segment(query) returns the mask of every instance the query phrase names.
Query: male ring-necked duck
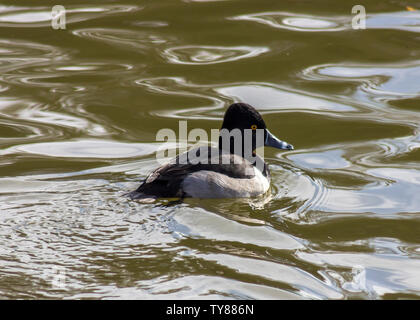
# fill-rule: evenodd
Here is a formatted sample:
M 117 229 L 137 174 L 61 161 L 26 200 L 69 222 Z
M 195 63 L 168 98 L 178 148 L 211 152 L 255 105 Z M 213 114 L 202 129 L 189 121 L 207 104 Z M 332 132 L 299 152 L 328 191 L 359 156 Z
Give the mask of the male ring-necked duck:
M 222 143 L 222 136 L 219 137 L 219 148 L 203 147 L 194 148 L 178 156 L 167 164 L 155 169 L 136 190 L 128 194 L 132 199 L 153 198 L 193 197 L 198 198 L 235 198 L 252 197 L 264 194 L 268 191 L 270 184 L 270 176 L 267 164 L 255 153 L 255 149 L 264 145 L 280 149 L 293 150 L 293 146 L 277 138 L 269 132 L 264 121 L 258 111 L 248 104 L 242 103 L 235 103 L 230 106 L 225 113 L 221 131 L 230 134 L 234 132 L 240 132 L 242 137 L 247 136 L 246 130 L 250 132 L 251 142 L 247 144 L 243 138 L 242 148 L 237 148 L 232 139 L 233 135 L 229 136 L 228 143 Z M 257 132 L 262 133 L 261 139 L 257 139 Z M 187 161 L 194 158 L 196 161 Z M 202 160 L 197 161 L 197 157 Z

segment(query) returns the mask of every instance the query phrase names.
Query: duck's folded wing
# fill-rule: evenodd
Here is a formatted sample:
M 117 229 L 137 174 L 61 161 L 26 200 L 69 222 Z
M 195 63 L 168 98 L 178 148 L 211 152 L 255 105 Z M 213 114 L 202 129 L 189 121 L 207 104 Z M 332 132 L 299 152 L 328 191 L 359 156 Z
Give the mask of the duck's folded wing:
M 160 167 L 153 171 L 139 187 L 137 190 L 129 194 L 131 198 L 139 198 L 140 194 L 151 195 L 157 197 L 184 197 L 184 193 L 182 189 L 182 182 L 188 175 L 202 170 L 218 172 L 233 178 L 252 178 L 254 173 L 252 164 L 242 158 L 235 155 L 223 153 L 217 155 L 218 161 L 214 161 L 214 157 L 208 156 L 208 161 L 205 163 L 200 162 L 195 164 L 190 161 L 182 161 L 185 155 L 190 155 L 194 152 L 197 156 L 198 149 L 194 149 L 177 157 L 167 164 Z M 210 155 L 210 151 L 206 151 L 206 154 Z

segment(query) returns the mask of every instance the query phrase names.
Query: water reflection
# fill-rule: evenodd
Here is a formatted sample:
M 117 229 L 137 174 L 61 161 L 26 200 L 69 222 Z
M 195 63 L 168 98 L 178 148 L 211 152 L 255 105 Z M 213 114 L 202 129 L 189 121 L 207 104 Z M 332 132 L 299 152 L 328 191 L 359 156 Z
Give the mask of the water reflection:
M 52 16 L 51 11 L 52 7 L 36 8 L 11 6 L 13 7 L 3 7 L 0 16 L 0 26 L 5 27 L 21 27 L 25 28 L 32 27 L 51 27 L 51 20 Z M 66 15 L 66 24 L 70 24 L 93 19 L 101 18 L 105 16 L 131 12 L 142 9 L 140 7 L 134 6 L 105 5 L 100 7 L 78 7 L 65 5 Z
M 293 31 L 308 32 L 335 32 L 352 29 L 351 23 L 354 16 L 350 14 L 346 16 L 320 16 L 278 11 L 280 12 L 267 12 L 248 14 L 231 17 L 232 20 L 247 21 L 255 22 L 279 29 L 284 29 Z M 391 29 L 408 31 L 413 32 L 420 32 L 420 13 L 417 11 L 403 11 L 384 13 L 372 13 L 367 11 L 366 29 Z
M 214 117 L 216 109 L 224 108 L 225 102 L 218 97 L 226 97 L 225 101 L 246 101 L 260 110 L 268 112 L 276 111 L 297 109 L 329 112 L 327 111 L 342 112 L 358 111 L 352 105 L 348 105 L 335 101 L 330 101 L 331 98 L 324 97 L 308 92 L 303 92 L 291 88 L 265 83 L 218 84 L 209 86 L 190 83 L 181 78 L 164 78 L 144 79 L 136 80 L 136 84 L 143 86 L 152 91 L 170 95 L 179 95 L 189 97 L 198 97 L 212 101 L 212 106 L 199 108 L 195 107 L 190 109 L 178 109 L 171 111 L 161 111 L 157 114 L 167 117 L 181 117 L 185 119 L 195 119 L 198 112 L 200 117 L 204 116 L 208 119 L 221 119 L 223 115 L 223 111 L 216 112 L 218 117 Z M 358 107 L 363 110 L 363 105 Z
M 369 7 L 366 30 L 352 30 L 350 8 L 343 16 L 343 5 L 282 4 L 282 9 L 269 1 L 252 2 L 188 0 L 182 6 L 164 0 L 143 6 L 125 4 L 68 6 L 67 30 L 52 30 L 49 6 L 0 6 L 0 23 L 0 195 L 0 298 L 118 298 L 179 299 L 202 298 L 228 299 L 419 298 L 419 242 L 420 138 L 418 104 L 419 51 L 415 39 L 419 26 L 418 12 L 401 12 L 395 3 Z M 271 193 L 258 199 L 187 199 L 182 202 L 162 200 L 147 204 L 130 201 L 122 195 L 136 187 L 157 165 L 155 135 L 160 128 L 177 128 L 179 120 L 188 120 L 188 128 L 219 128 L 226 106 L 235 101 L 245 101 L 258 107 L 272 131 L 298 147 L 292 152 L 279 152 L 266 147 L 265 158 L 271 170 Z M 66 274 L 65 287 L 57 287 L 53 277 L 62 271 Z
M 397 97 L 400 98 L 418 96 L 420 91 L 416 83 L 420 70 L 419 61 L 413 61 L 411 62 L 402 64 L 382 65 L 331 65 L 317 66 L 304 70 L 303 74 L 305 78 L 319 80 L 333 79 L 337 81 L 343 80 L 354 81 L 362 83 L 362 89 L 377 96 L 381 96 L 385 98 Z
M 36 65 L 44 64 L 53 61 L 63 60 L 68 58 L 66 51 L 56 47 L 42 44 L 30 41 L 23 41 L 7 39 L 0 39 L 0 69 L 4 75 L 11 71 L 15 72 L 21 68 Z
M 122 48 L 120 49 L 140 50 L 140 52 L 152 50 L 157 46 L 167 43 L 170 39 L 166 39 L 159 35 L 144 31 L 132 31 L 123 29 L 101 28 L 89 28 L 85 29 L 79 29 L 72 31 L 76 35 L 85 38 L 99 41 L 107 43 L 115 47 Z
M 420 32 L 420 15 L 419 11 L 399 11 L 401 12 L 381 13 L 377 13 L 369 15 L 366 22 L 366 27 L 370 29 L 390 29 L 407 31 L 414 32 Z
M 278 86 L 274 86 L 271 84 L 253 83 L 255 84 L 243 84 L 235 86 L 226 86 L 216 89 L 222 95 L 231 97 L 236 100 L 241 101 L 248 101 L 249 104 L 255 105 L 264 110 L 300 110 L 298 109 L 309 110 L 342 112 L 357 111 L 354 107 L 334 101 L 328 101 L 328 98 L 324 97 L 320 98 L 313 94 L 304 92 L 300 92 L 291 88 Z
M 328 32 L 332 31 L 336 32 L 351 28 L 351 17 L 341 17 L 337 16 L 329 17 L 322 17 L 286 12 L 263 12 L 261 13 L 242 15 L 229 18 L 235 20 L 250 21 L 260 23 L 275 28 L 297 31 L 310 32 Z
M 182 47 L 175 47 L 164 50 L 163 54 L 171 63 L 184 64 L 193 64 L 201 65 L 219 63 L 235 61 L 240 59 L 244 59 L 257 56 L 270 50 L 268 48 L 260 47 L 254 47 L 240 46 L 236 47 L 198 46 L 184 46 Z
M 302 154 L 296 154 L 288 156 L 292 161 L 302 167 L 303 166 L 307 168 L 314 169 L 340 169 L 348 167 L 351 163 L 343 158 L 343 150 L 330 150 L 322 152 L 314 152 Z
M 420 280 L 417 270 L 420 265 L 420 261 L 392 255 L 392 259 L 386 254 L 378 254 L 374 255 L 362 254 L 330 253 L 330 254 L 315 253 L 311 254 L 300 252 L 298 255 L 306 260 L 319 265 L 326 264 L 336 267 L 345 267 L 351 269 L 358 265 L 363 274 L 360 277 L 359 273 L 353 274 L 353 279 L 349 281 L 342 280 L 345 289 L 351 291 L 366 291 L 373 298 L 377 298 L 389 294 L 401 292 L 405 292 L 406 288 L 409 283 L 411 288 L 410 292 L 414 293 L 419 290 Z
M 86 158 L 108 159 L 113 158 L 124 158 L 137 157 L 154 153 L 160 145 L 124 143 L 98 140 L 81 140 L 83 141 L 50 142 L 31 144 L 27 144 L 19 146 L 15 146 L 0 152 L 0 154 L 7 154 L 24 152 L 25 153 L 38 154 L 46 156 L 55 157 Z

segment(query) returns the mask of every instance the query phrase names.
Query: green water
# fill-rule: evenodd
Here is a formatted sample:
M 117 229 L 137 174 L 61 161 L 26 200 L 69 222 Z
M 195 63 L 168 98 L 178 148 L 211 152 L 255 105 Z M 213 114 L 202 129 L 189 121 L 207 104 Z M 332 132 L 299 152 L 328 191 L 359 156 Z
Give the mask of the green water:
M 212 299 L 297 299 L 420 298 L 420 11 L 408 11 L 405 6 L 420 7 L 415 1 L 312 1 L 190 0 L 65 2 L 67 29 L 53 29 L 49 20 L 56 1 L 5 1 L 0 7 L 0 298 L 49 298 Z M 271 132 L 295 146 L 295 150 L 286 152 L 265 148 L 265 158 L 272 171 L 272 194 L 264 199 L 214 200 L 189 199 L 182 203 L 169 204 L 165 201 L 143 204 L 129 201 L 121 195 L 134 189 L 156 166 L 156 134 L 161 127 L 177 130 L 179 120 L 188 120 L 188 128 L 219 129 L 226 106 L 237 101 L 253 104 L 262 114 Z M 351 8 L 356 4 L 365 4 L 367 15 L 366 30 L 353 30 Z

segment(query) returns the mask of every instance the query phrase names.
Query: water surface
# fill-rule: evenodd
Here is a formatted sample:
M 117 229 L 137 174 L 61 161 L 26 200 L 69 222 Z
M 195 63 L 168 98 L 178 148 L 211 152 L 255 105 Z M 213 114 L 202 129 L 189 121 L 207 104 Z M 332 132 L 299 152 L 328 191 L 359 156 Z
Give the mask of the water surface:
M 6 1 L 0 7 L 0 298 L 96 298 L 165 299 L 381 299 L 420 298 L 420 44 L 420 11 L 407 11 L 405 1 L 366 2 L 367 30 L 352 30 L 352 1 L 283 2 L 242 0 L 208 1 L 191 0 L 74 2 L 67 5 L 66 30 L 53 30 L 50 20 L 53 1 Z M 295 151 L 264 150 L 272 173 L 272 194 L 262 199 L 212 200 L 188 199 L 181 203 L 158 202 L 145 204 L 128 201 L 122 194 L 132 190 L 158 165 L 155 154 L 161 144 L 154 138 L 161 127 L 177 130 L 179 120 L 188 120 L 188 128 L 219 129 L 226 106 L 237 101 L 247 102 L 259 109 L 272 132 L 295 146 Z

